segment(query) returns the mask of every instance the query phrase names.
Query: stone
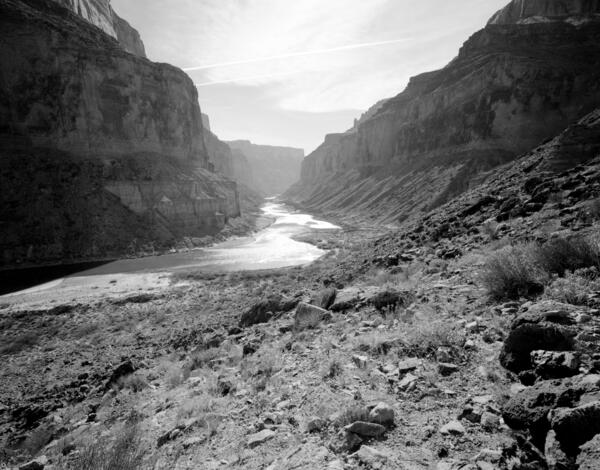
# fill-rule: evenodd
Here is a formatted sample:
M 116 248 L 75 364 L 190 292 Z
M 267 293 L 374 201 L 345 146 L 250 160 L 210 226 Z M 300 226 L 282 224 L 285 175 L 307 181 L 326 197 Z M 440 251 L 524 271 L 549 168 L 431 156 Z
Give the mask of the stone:
M 398 384 L 398 387 L 400 390 L 407 391 L 411 390 L 415 385 L 417 381 L 419 378 L 416 376 L 410 373 L 408 373 L 402 378 Z
M 580 362 L 577 353 L 573 352 L 536 351 L 531 351 L 531 362 L 535 369 L 535 373 L 541 378 L 546 379 L 569 377 L 576 375 L 579 371 L 579 366 Z
M 333 438 L 329 444 L 330 449 L 336 453 L 347 452 L 351 452 L 356 450 L 360 447 L 364 440 L 358 435 L 344 430 L 340 430 Z
M 246 328 L 258 324 L 265 323 L 271 320 L 275 314 L 288 311 L 292 309 L 297 305 L 298 301 L 297 299 L 290 299 L 279 295 L 275 295 L 257 302 L 252 305 L 249 309 L 244 312 L 239 322 L 239 328 Z
M 185 449 L 199 445 L 206 441 L 206 436 L 195 436 L 185 439 L 182 443 L 182 447 Z
M 254 448 L 265 443 L 275 437 L 276 433 L 274 430 L 266 429 L 254 434 L 253 434 L 248 437 L 247 444 L 249 448 Z
M 597 470 L 600 459 L 600 434 L 598 434 L 593 438 L 584 444 L 580 448 L 580 452 L 577 458 L 576 462 L 579 470 Z
M 117 383 L 123 378 L 135 372 L 136 368 L 130 360 L 128 360 L 123 362 L 115 368 L 110 377 L 105 384 L 104 389 L 107 390 Z
M 49 462 L 47 457 L 45 456 L 40 456 L 20 466 L 19 465 L 19 470 L 43 470 L 47 466 Z
M 398 363 L 398 370 L 401 375 L 414 371 L 421 366 L 421 360 L 417 358 L 408 358 L 403 360 Z
M 551 411 L 549 417 L 550 423 L 563 450 L 569 455 L 575 455 L 579 446 L 592 439 L 595 435 L 600 433 L 600 402 L 595 402 L 573 408 L 557 408 Z
M 314 305 L 327 310 L 334 304 L 336 297 L 337 293 L 336 289 L 331 287 L 323 290 L 318 293 L 315 297 L 311 299 L 310 304 Z
M 360 369 L 364 369 L 367 367 L 368 363 L 368 358 L 367 356 L 357 355 L 352 355 L 352 360 L 356 366 Z
M 551 430 L 547 433 L 544 449 L 544 454 L 549 470 L 559 470 L 572 467 L 572 459 L 567 456 L 560 446 L 560 444 L 556 438 L 555 432 Z
M 489 432 L 496 431 L 500 426 L 500 417 L 493 413 L 485 411 L 481 416 L 481 425 L 483 429 Z
M 297 305 L 294 320 L 294 328 L 297 330 L 301 330 L 309 328 L 314 328 L 322 322 L 330 319 L 331 315 L 328 311 L 319 307 L 301 302 Z
M 389 405 L 383 402 L 380 402 L 374 407 L 369 411 L 369 420 L 374 423 L 380 424 L 388 427 L 394 425 L 394 417 L 395 413 L 393 408 Z
M 379 424 L 361 421 L 357 421 L 353 423 L 344 427 L 345 431 L 353 433 L 363 437 L 377 437 L 383 435 L 387 429 L 385 427 Z
M 464 427 L 460 421 L 455 420 L 446 424 L 440 428 L 440 433 L 446 435 L 463 435 L 466 431 Z
M 536 324 L 528 323 L 524 323 L 512 330 L 510 332 L 504 343 L 500 356 L 500 361 L 503 367 L 513 372 L 517 373 L 532 368 L 530 352 L 537 350 L 562 351 L 570 351 L 574 349 L 575 344 L 573 338 L 573 334 L 562 326 L 549 323 Z
M 355 457 L 361 462 L 366 465 L 370 467 L 376 467 L 386 463 L 389 459 L 389 455 L 385 453 L 368 446 L 362 446 L 356 453 L 352 454 Z
M 459 367 L 453 364 L 445 363 L 439 363 L 438 366 L 438 372 L 443 376 L 449 376 L 459 371 L 460 369 Z
M 322 430 L 326 427 L 326 422 L 322 418 L 316 417 L 312 417 L 307 420 L 306 425 L 306 431 L 310 433 L 313 432 L 318 432 Z

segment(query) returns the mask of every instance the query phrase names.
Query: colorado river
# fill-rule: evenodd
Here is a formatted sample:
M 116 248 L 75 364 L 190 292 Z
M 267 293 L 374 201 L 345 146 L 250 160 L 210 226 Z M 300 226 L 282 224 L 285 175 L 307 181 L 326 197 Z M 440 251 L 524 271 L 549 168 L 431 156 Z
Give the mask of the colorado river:
M 153 278 L 152 273 L 168 273 L 183 269 L 195 269 L 207 272 L 228 272 L 271 269 L 304 265 L 321 257 L 325 252 L 311 244 L 297 241 L 292 238 L 308 231 L 319 230 L 335 230 L 340 228 L 333 224 L 315 219 L 310 215 L 293 211 L 281 204 L 268 201 L 262 208 L 263 215 L 274 220 L 271 225 L 251 236 L 233 239 L 217 244 L 209 248 L 200 248 L 182 252 L 142 258 L 118 260 L 50 281 L 9 295 L 30 294 L 53 289 L 82 286 L 95 289 L 105 289 L 108 282 L 111 291 L 114 283 L 122 287 L 138 278 L 140 283 Z

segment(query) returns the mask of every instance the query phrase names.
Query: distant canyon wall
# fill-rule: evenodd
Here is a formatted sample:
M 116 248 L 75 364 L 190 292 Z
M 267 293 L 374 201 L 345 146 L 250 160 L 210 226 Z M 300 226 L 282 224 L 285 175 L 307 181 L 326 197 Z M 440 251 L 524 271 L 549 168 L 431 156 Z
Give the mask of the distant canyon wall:
M 116 256 L 130 252 L 143 244 L 166 248 L 183 237 L 202 236 L 218 232 L 229 218 L 240 215 L 239 197 L 236 184 L 225 176 L 213 173 L 205 141 L 196 87 L 188 76 L 173 66 L 153 63 L 142 57 L 127 52 L 127 48 L 110 33 L 111 24 L 118 38 L 120 26 L 106 0 L 68 2 L 79 15 L 71 14 L 56 2 L 49 0 L 1 0 L 0 5 L 0 144 L 0 228 L 0 251 L 3 265 L 34 264 Z
M 464 44 L 456 58 L 443 69 L 413 77 L 404 92 L 382 103 L 346 133 L 329 135 L 318 149 L 306 158 L 302 167 L 301 180 L 285 196 L 310 208 L 333 212 L 341 211 L 388 223 L 399 222 L 419 212 L 436 206 L 461 193 L 478 182 L 497 165 L 511 160 L 551 137 L 600 104 L 600 23 L 594 20 L 598 2 L 587 2 L 589 9 L 576 12 L 593 20 L 575 24 L 566 22 L 503 23 L 513 16 L 521 1 L 515 0 L 506 12 L 495 15 L 496 20 L 474 35 Z M 528 2 L 541 5 L 561 3 L 555 2 Z
M 302 162 L 304 158 L 304 150 L 296 148 L 253 144 L 249 141 L 243 140 L 226 142 L 236 154 L 245 156 L 252 170 L 253 186 L 265 196 L 274 196 L 282 193 L 299 180 Z

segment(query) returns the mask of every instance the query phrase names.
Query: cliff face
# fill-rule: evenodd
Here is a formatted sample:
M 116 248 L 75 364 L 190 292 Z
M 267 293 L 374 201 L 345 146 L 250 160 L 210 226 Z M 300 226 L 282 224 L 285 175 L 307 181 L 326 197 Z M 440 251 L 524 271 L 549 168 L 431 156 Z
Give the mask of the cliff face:
M 246 157 L 254 175 L 254 186 L 261 193 L 267 196 L 272 196 L 281 194 L 299 179 L 301 166 L 304 155 L 304 151 L 301 149 L 253 144 L 249 141 L 239 140 L 228 142 L 228 145 L 235 151 L 239 151 Z
M 543 22 L 558 21 L 568 21 L 577 23 L 596 19 L 600 14 L 600 0 L 513 0 L 510 4 L 498 12 L 490 19 L 489 24 L 509 24 Z
M 472 36 L 461 49 L 457 58 L 443 69 L 413 78 L 403 93 L 387 101 L 369 118 L 347 133 L 328 136 L 323 145 L 305 159 L 300 182 L 287 193 L 288 197 L 309 207 L 327 211 L 344 211 L 389 222 L 405 219 L 421 209 L 439 205 L 478 182 L 484 172 L 532 148 L 600 104 L 600 25 L 595 20 L 575 25 L 565 22 L 522 24 L 491 24 Z
M 179 237 L 212 234 L 221 229 L 227 219 L 240 214 L 236 183 L 210 172 L 196 90 L 191 80 L 181 71 L 166 64 L 157 64 L 125 52 L 118 42 L 97 28 L 50 0 L 3 0 L 0 4 L 0 28 L 3 32 L 0 47 L 0 175 L 2 182 L 0 247 L 5 264 L 51 262 L 59 260 L 112 256 L 128 251 L 133 240 L 168 246 Z M 97 1 L 86 4 L 99 7 L 105 3 Z
M 121 18 L 115 13 L 110 4 L 110 0 L 53 0 L 57 3 L 70 10 L 90 23 L 101 29 L 110 36 L 118 40 L 121 46 L 128 52 L 142 57 L 146 57 L 144 45 L 138 32 L 126 21 Z

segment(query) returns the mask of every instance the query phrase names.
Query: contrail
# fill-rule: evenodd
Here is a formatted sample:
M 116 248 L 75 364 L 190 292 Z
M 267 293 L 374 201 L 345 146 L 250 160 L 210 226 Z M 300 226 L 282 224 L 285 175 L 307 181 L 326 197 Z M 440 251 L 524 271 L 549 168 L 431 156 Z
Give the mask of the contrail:
M 249 59 L 217 63 L 184 68 L 183 71 L 194 71 L 228 66 L 239 65 L 290 58 L 304 56 L 324 54 L 341 51 L 380 46 L 393 44 L 410 41 L 411 37 L 391 40 L 356 44 L 324 49 L 300 52 L 276 55 L 258 58 Z
M 298 72 L 285 72 L 281 73 L 276 73 L 266 74 L 247 76 L 230 79 L 214 81 L 201 83 L 196 83 L 195 86 L 197 87 L 201 87 L 213 85 L 230 83 L 251 80 L 253 79 L 268 78 L 291 75 Z

